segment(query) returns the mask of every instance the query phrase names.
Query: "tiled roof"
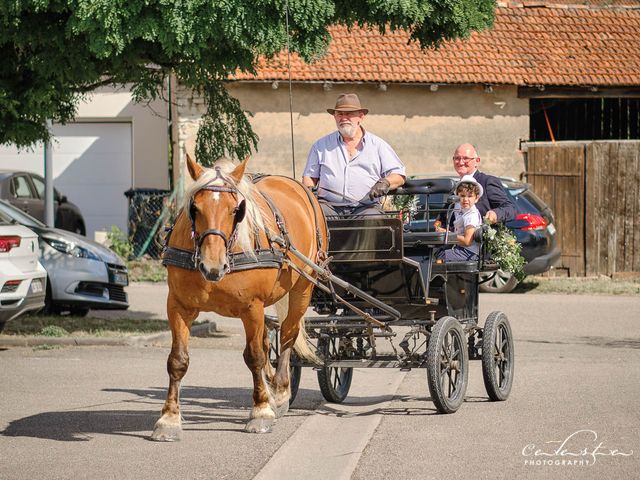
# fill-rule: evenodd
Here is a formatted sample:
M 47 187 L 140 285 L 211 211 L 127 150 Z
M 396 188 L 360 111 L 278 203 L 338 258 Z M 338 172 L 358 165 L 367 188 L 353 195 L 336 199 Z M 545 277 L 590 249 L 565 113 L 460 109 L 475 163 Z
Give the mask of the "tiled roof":
M 305 64 L 296 54 L 292 55 L 291 75 L 293 81 L 306 81 L 468 84 L 553 85 L 640 86 L 640 1 L 617 1 L 615 6 L 602 7 L 596 4 L 612 3 L 591 0 L 590 5 L 554 5 L 543 1 L 504 5 L 497 8 L 494 27 L 490 30 L 473 33 L 469 39 L 447 42 L 438 50 L 421 50 L 416 43 L 408 44 L 407 32 L 391 32 L 383 36 L 375 31 L 354 28 L 350 33 L 346 28 L 337 26 L 331 28 L 332 41 L 326 56 L 312 64 Z M 256 77 L 242 73 L 237 80 L 288 80 L 287 55 L 282 54 L 267 63 L 261 60 Z

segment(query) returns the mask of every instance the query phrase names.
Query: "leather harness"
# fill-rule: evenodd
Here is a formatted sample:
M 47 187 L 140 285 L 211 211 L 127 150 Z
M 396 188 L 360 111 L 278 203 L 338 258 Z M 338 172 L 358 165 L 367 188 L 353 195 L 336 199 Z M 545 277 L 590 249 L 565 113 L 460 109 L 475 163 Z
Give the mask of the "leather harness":
M 175 224 L 171 225 L 167 230 L 162 258 L 162 263 L 165 267 L 169 265 L 189 270 L 195 271 L 199 262 L 201 246 L 206 236 L 213 235 L 221 237 L 225 245 L 229 262 L 228 272 L 236 272 L 252 269 L 275 268 L 280 269 L 286 257 L 291 244 L 284 219 L 280 211 L 268 195 L 263 192 L 259 192 L 269 207 L 275 219 L 280 235 L 274 235 L 266 225 L 264 230 L 270 248 L 262 248 L 258 228 L 254 228 L 254 256 L 246 252 L 233 253 L 229 251 L 237 239 L 237 229 L 239 224 L 245 218 L 246 210 L 246 199 L 241 201 L 235 211 L 233 230 L 228 238 L 220 229 L 208 229 L 198 235 L 195 224 L 196 211 L 193 205 L 193 195 L 189 201 L 188 213 L 192 226 L 191 230 L 194 243 L 194 251 L 169 246 L 169 240 Z M 316 228 L 316 239 L 319 252 L 323 252 L 324 248 L 315 205 L 307 188 L 303 187 L 312 206 Z M 235 194 L 239 194 L 238 189 L 225 183 L 224 185 L 208 185 L 195 192 L 194 195 L 202 190 Z M 250 178 L 255 185 L 267 175 L 255 175 Z M 220 168 L 216 167 L 216 176 L 214 180 L 222 178 Z M 284 250 L 274 248 L 274 244 L 282 246 Z

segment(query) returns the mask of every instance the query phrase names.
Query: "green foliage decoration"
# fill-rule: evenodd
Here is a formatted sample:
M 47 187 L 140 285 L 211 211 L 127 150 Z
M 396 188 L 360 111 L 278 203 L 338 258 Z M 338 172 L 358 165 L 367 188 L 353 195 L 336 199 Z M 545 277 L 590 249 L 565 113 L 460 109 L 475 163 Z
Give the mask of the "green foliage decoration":
M 409 223 L 414 219 L 418 211 L 419 200 L 417 195 L 412 194 L 410 195 L 392 195 L 389 204 L 391 210 L 396 210 L 400 213 L 400 217 L 404 223 Z
M 232 100 L 221 85 L 238 71 L 253 72 L 260 56 L 270 58 L 287 47 L 307 61 L 318 58 L 325 52 L 330 40 L 327 28 L 334 24 L 366 26 L 382 31 L 408 29 L 412 39 L 425 48 L 436 47 L 444 40 L 468 36 L 472 31 L 492 26 L 496 4 L 495 0 L 89 0 L 0 0 L 0 144 L 13 143 L 22 148 L 49 138 L 46 120 L 64 124 L 74 119 L 79 103 L 87 93 L 101 86 L 129 85 L 137 101 L 153 100 L 161 96 L 171 74 L 183 86 L 205 94 L 208 106 L 198 138 L 198 149 L 212 157 L 224 155 L 240 159 L 257 146 L 257 139 L 238 103 Z
M 491 257 L 497 264 L 501 270 L 509 272 L 520 282 L 526 277 L 523 269 L 526 262 L 521 253 L 521 244 L 517 242 L 516 238 L 510 230 L 501 223 L 495 224 L 484 223 L 488 227 L 483 230 L 483 240 L 487 246 L 487 251 Z

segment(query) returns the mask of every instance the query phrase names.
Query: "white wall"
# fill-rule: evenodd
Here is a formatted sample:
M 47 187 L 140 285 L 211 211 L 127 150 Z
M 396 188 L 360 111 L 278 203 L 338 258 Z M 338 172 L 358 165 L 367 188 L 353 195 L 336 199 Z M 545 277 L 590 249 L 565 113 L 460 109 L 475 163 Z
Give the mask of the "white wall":
M 80 207 L 85 219 L 88 237 L 92 239 L 95 230 L 109 229 L 112 224 L 127 232 L 128 203 L 123 191 L 133 188 L 169 188 L 169 148 L 167 105 L 162 99 L 146 104 L 135 104 L 128 89 L 124 88 L 117 89 L 105 87 L 90 94 L 86 100 L 79 105 L 75 121 L 67 125 L 54 125 L 53 162 L 54 186 Z M 41 143 L 30 149 L 19 152 L 12 146 L 0 146 L 0 169 L 20 169 L 43 174 L 44 155 Z
M 80 123 L 53 126 L 54 139 L 52 143 L 53 175 L 54 186 L 81 210 L 85 223 L 87 238 L 93 238 L 96 230 L 110 230 L 112 224 L 126 232 L 128 227 L 128 201 L 123 193 L 132 187 L 132 127 L 130 122 Z M 44 176 L 44 148 L 38 144 L 32 150 L 19 152 L 13 147 L 0 147 L 0 165 L 3 169 L 31 171 Z

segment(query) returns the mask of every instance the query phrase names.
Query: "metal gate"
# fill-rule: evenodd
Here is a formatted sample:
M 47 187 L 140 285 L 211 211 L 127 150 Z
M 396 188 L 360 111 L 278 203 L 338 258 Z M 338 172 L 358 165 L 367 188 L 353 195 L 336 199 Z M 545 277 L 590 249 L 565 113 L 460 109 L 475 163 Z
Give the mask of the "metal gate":
M 559 268 L 567 269 L 570 276 L 612 275 L 622 272 L 640 272 L 640 141 L 595 141 L 587 142 L 527 143 L 527 181 L 532 184 L 534 190 L 552 209 L 556 217 L 558 236 L 558 246 L 563 250 Z

